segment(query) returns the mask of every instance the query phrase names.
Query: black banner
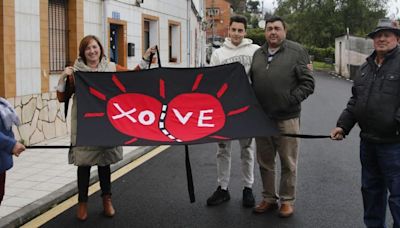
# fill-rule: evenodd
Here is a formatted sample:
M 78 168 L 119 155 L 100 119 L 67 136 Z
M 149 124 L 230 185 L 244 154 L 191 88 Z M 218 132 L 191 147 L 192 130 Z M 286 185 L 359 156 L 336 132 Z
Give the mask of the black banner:
M 278 132 L 273 121 L 266 117 L 257 101 L 242 65 L 238 63 L 234 63 L 215 67 L 193 68 L 159 68 L 140 71 L 118 72 L 75 72 L 77 104 L 77 119 L 78 123 L 77 134 L 77 146 L 104 146 L 127 145 L 196 144 L 251 137 L 277 135 Z

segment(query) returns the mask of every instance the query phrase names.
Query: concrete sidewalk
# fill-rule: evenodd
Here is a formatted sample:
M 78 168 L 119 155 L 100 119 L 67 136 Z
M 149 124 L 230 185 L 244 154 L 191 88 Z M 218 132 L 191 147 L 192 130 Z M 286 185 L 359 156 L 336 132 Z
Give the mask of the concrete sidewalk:
M 59 203 L 77 193 L 76 174 L 76 166 L 68 164 L 68 149 L 28 149 L 19 156 L 18 158 L 14 157 L 14 167 L 6 173 L 6 180 L 5 195 L 0 208 L 0 227 L 17 227 L 25 223 Z M 124 159 L 111 167 L 112 172 L 122 167 L 146 153 L 155 147 L 123 147 L 124 155 Z M 43 142 L 39 145 L 70 145 L 69 136 L 65 136 Z M 98 181 L 97 172 L 97 168 L 93 167 L 91 171 L 91 183 Z

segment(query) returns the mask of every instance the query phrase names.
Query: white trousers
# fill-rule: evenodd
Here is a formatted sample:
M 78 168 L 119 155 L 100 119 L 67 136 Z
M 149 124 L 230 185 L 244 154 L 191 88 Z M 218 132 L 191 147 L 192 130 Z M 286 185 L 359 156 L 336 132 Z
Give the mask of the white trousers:
M 243 183 L 244 187 L 248 187 L 251 188 L 254 182 L 254 176 L 255 144 L 255 140 L 251 138 L 249 139 L 240 139 L 239 142 L 241 149 L 241 160 Z M 232 141 L 224 141 L 218 143 L 217 160 L 217 167 L 218 183 L 222 189 L 227 189 L 229 184 L 231 167 L 231 149 Z

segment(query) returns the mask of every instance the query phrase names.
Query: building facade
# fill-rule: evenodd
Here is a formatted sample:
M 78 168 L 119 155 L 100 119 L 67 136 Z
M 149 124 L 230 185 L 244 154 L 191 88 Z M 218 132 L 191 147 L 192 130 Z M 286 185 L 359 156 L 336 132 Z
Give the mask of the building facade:
M 229 24 L 231 15 L 232 14 L 231 5 L 228 1 L 224 0 L 206 0 L 206 19 L 208 24 L 207 35 L 207 42 L 210 43 L 214 42 L 215 44 L 220 45 L 228 35 Z
M 158 45 L 160 52 L 162 66 L 181 67 L 193 67 L 202 66 L 205 61 L 205 47 L 206 35 L 202 26 L 206 9 L 203 0 L 64 0 L 3 0 L 0 4 L 0 83 L 0 96 L 7 98 L 14 106 L 21 119 L 22 125 L 14 129 L 16 137 L 28 145 L 68 134 L 69 120 L 64 118 L 64 107 L 56 99 L 55 89 L 60 74 L 66 65 L 72 64 L 78 55 L 78 48 L 80 40 L 86 35 L 96 35 L 101 41 L 110 60 L 128 68 L 133 69 L 140 61 L 144 52 L 149 46 Z
M 372 53 L 374 49 L 373 47 L 373 43 L 372 39 L 359 37 L 348 35 L 344 35 L 339 37 L 335 38 L 335 72 L 340 75 L 344 77 L 349 79 L 353 79 L 358 68 L 365 62 L 367 57 Z

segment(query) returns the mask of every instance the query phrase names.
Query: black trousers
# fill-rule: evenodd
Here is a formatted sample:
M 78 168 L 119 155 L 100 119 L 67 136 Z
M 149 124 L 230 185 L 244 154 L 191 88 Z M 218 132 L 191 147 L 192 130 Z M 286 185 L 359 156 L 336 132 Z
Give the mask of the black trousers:
M 3 199 L 5 187 L 6 171 L 5 171 L 1 173 L 0 174 L 0 204 L 1 206 L 1 202 Z
M 77 175 L 78 189 L 79 193 L 78 196 L 78 202 L 87 202 L 88 200 L 88 190 L 90 178 L 90 172 L 91 166 L 78 166 Z M 100 183 L 100 187 L 102 192 L 101 196 L 111 194 L 111 176 L 110 165 L 106 165 L 108 166 L 98 166 L 98 174 Z

